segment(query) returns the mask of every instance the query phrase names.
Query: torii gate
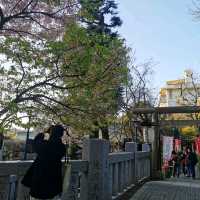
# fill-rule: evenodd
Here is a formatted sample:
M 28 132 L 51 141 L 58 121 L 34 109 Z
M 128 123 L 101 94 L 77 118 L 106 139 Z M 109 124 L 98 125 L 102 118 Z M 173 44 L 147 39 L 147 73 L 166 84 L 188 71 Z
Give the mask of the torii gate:
M 154 138 L 152 144 L 152 177 L 155 178 L 159 177 L 159 173 L 161 169 L 160 162 L 160 136 L 160 126 L 167 125 L 167 124 L 170 125 L 170 121 L 160 121 L 159 119 L 159 115 L 162 114 L 166 114 L 185 113 L 200 113 L 200 106 L 179 106 L 175 107 L 163 107 L 143 108 L 138 108 L 132 109 L 132 113 L 135 114 L 152 114 L 152 126 L 154 126 Z M 176 125 L 176 122 L 178 126 L 182 125 L 200 124 L 200 121 L 196 120 L 185 120 L 181 121 L 173 121 L 173 124 Z

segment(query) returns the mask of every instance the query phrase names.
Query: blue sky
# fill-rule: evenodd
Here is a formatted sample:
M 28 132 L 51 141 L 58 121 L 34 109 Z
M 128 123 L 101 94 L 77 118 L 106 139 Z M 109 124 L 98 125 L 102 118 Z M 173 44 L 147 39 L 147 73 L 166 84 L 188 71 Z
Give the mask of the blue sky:
M 128 45 L 129 46 L 136 51 L 137 60 L 141 62 L 152 57 L 157 64 L 154 69 L 154 86 L 159 87 L 164 86 L 166 80 L 176 79 L 182 76 L 184 70 L 190 68 L 196 71 L 200 72 L 200 21 L 198 22 L 191 16 L 189 8 L 192 8 L 192 0 L 120 0 L 116 0 L 119 5 L 119 14 L 123 21 L 123 24 L 119 31 L 126 40 Z

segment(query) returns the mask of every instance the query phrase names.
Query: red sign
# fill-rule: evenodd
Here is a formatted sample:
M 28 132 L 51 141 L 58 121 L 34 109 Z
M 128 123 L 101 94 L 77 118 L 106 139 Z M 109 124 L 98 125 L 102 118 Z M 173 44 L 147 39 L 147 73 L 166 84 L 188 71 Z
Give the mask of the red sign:
M 177 152 L 181 150 L 181 140 L 179 139 L 175 139 L 175 151 Z
M 196 141 L 195 139 L 196 152 L 199 156 L 200 154 L 200 137 L 197 137 Z

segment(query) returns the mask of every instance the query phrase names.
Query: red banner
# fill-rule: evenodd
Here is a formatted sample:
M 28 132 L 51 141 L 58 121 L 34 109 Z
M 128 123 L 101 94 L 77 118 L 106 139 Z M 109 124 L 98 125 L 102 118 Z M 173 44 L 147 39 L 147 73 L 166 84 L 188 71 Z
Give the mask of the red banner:
M 200 154 L 200 137 L 197 137 L 197 139 L 195 141 L 196 152 L 199 156 Z
M 179 139 L 175 139 L 175 151 L 177 152 L 181 151 L 181 140 Z

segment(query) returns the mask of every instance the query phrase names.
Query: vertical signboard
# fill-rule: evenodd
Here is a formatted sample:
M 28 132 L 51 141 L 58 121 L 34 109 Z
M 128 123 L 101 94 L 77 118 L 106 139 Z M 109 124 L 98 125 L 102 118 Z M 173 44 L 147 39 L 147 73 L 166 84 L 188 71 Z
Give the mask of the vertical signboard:
M 163 160 L 165 161 L 167 160 L 168 162 L 171 158 L 171 154 L 173 150 L 173 142 L 174 138 L 172 137 L 163 136 Z
M 199 156 L 200 154 L 200 136 L 198 136 L 195 141 L 195 144 L 196 152 Z

